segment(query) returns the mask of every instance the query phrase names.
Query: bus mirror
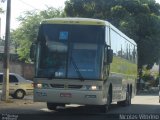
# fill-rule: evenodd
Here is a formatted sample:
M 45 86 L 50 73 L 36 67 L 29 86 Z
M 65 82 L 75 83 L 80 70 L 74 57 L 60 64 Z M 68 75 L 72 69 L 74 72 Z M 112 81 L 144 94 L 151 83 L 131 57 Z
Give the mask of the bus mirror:
M 113 50 L 112 49 L 108 49 L 107 62 L 108 64 L 112 63 L 113 59 Z
M 35 57 L 35 52 L 36 46 L 33 42 L 30 48 L 30 58 L 33 62 Z

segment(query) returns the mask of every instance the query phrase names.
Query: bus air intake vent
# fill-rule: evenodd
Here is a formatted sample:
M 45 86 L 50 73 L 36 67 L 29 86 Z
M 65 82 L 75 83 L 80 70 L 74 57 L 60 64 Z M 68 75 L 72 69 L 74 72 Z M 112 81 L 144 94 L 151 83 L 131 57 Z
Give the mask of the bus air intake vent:
M 51 84 L 50 83 L 51 87 L 56 88 L 64 88 L 64 84 Z
M 80 85 L 68 85 L 68 88 L 73 89 L 80 89 L 84 86 Z

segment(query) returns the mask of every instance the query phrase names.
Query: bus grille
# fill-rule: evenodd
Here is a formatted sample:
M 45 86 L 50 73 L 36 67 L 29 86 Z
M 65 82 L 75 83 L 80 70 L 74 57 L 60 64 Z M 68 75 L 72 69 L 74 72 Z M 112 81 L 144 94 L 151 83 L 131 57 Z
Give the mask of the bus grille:
M 51 87 L 56 88 L 64 88 L 64 84 L 51 84 Z
M 75 89 L 79 89 L 83 87 L 82 85 L 68 85 L 68 88 Z
M 84 86 L 82 85 L 71 85 L 57 84 L 50 84 L 52 88 L 63 88 L 76 89 L 80 89 Z

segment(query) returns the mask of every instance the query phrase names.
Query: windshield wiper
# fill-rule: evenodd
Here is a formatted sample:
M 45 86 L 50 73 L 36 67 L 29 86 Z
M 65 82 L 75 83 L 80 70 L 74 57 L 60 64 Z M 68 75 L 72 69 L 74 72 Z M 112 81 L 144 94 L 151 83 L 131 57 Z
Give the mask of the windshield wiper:
M 78 75 L 81 81 L 84 81 L 84 79 L 80 71 L 79 70 L 78 66 L 77 65 L 71 55 L 70 59 L 71 57 L 71 61 L 74 67 L 74 68 Z

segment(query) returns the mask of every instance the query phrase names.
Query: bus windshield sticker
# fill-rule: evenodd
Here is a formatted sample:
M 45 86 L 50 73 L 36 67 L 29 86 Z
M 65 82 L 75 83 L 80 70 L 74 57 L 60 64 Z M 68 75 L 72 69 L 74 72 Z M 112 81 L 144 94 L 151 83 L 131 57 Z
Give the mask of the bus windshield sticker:
M 60 32 L 59 36 L 59 40 L 67 40 L 68 38 L 68 32 L 67 31 L 64 31 Z

